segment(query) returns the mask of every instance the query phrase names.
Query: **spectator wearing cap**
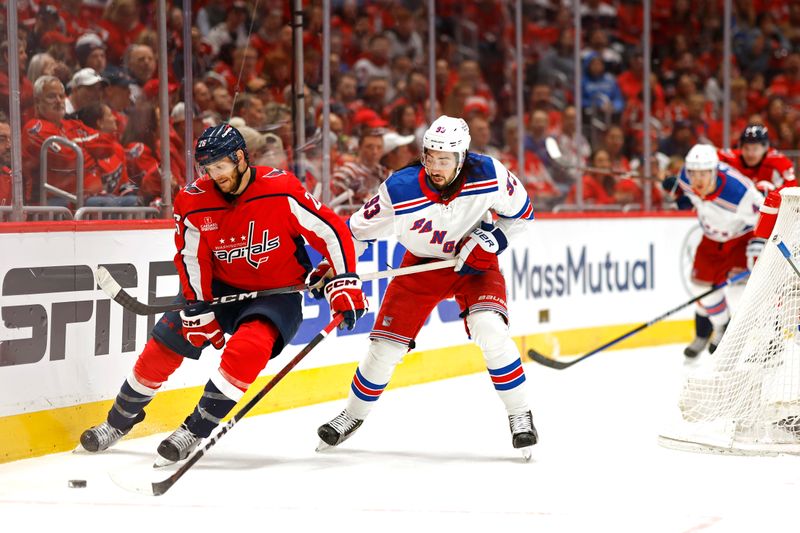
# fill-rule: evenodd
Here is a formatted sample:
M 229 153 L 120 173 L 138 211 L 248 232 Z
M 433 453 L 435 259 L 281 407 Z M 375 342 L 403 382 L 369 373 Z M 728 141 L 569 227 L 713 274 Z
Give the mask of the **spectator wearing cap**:
M 113 64 L 120 64 L 129 53 L 129 48 L 146 28 L 140 21 L 140 6 L 138 0 L 110 0 L 106 6 L 104 17 L 99 23 L 108 36 L 106 40 L 108 47 L 107 51 L 109 61 Z
M 24 121 L 32 116 L 33 96 L 33 86 L 32 81 L 25 76 L 25 72 L 28 56 L 25 48 L 25 44 L 22 40 L 18 40 L 18 48 L 20 103 L 20 108 L 22 112 Z M 9 71 L 9 44 L 7 40 L 0 43 L 0 110 L 8 116 L 9 110 L 9 99 L 10 89 L 8 73 Z
M 132 44 L 125 55 L 124 66 L 134 83 L 130 85 L 132 96 L 134 102 L 138 100 L 142 93 L 142 89 L 146 83 L 154 77 L 157 65 L 155 55 L 151 47 L 144 44 Z
M 60 29 L 46 32 L 40 39 L 40 44 L 42 48 L 56 58 L 72 63 L 73 53 L 74 39 L 66 35 Z
M 40 171 L 39 165 L 41 148 L 45 140 L 54 135 L 64 137 L 73 141 L 82 149 L 84 158 L 84 194 L 87 198 L 101 193 L 103 189 L 100 170 L 97 165 L 97 159 L 108 157 L 113 153 L 113 146 L 109 139 L 99 135 L 97 131 L 87 126 L 80 121 L 65 118 L 65 92 L 62 82 L 57 78 L 45 75 L 40 77 L 34 84 L 34 101 L 36 116 L 25 124 L 22 130 L 23 176 L 26 182 L 26 195 L 29 200 L 38 199 Z M 77 156 L 74 151 L 58 143 L 52 143 L 47 152 L 48 170 L 45 178 L 48 183 L 60 189 L 75 194 L 76 187 Z M 60 198 L 52 198 L 49 202 L 54 205 L 63 205 L 67 204 Z
M 42 43 L 43 36 L 49 32 L 61 33 L 60 31 L 61 20 L 56 5 L 44 4 L 37 11 L 33 27 L 28 34 L 26 47 L 28 52 L 32 54 L 46 50 L 47 46 Z
M 75 73 L 69 85 L 70 90 L 70 94 L 65 103 L 67 114 L 73 114 L 92 102 L 98 102 L 102 101 L 104 89 L 109 83 L 93 69 L 88 67 L 80 70 Z
M 103 100 L 110 108 L 116 119 L 118 125 L 119 131 L 124 131 L 127 125 L 127 113 L 133 102 L 130 87 L 134 82 L 128 75 L 126 71 L 119 67 L 111 66 L 102 73 L 107 82 L 103 96 Z
M 232 45 L 236 48 L 243 48 L 247 46 L 249 33 L 246 25 L 248 12 L 247 4 L 243 1 L 235 0 L 226 12 L 225 20 L 212 28 L 206 37 L 206 41 L 211 45 L 214 55 L 218 55 L 223 46 L 228 45 Z
M 409 135 L 401 135 L 393 131 L 383 133 L 383 155 L 381 159 L 381 164 L 390 172 L 396 171 L 404 167 L 413 162 L 417 159 L 414 147 L 415 136 L 413 134 Z
M 380 185 L 387 178 L 387 169 L 379 163 L 383 153 L 383 130 L 369 130 L 362 135 L 359 141 L 356 160 L 347 162 L 335 169 L 331 181 L 331 191 L 334 198 L 329 205 L 339 214 L 350 214 L 356 211 L 368 200 L 376 194 Z
M 103 72 L 107 66 L 106 47 L 98 35 L 94 33 L 86 33 L 78 38 L 75 43 L 75 54 L 78 64 L 82 68 L 92 68 L 97 72 Z

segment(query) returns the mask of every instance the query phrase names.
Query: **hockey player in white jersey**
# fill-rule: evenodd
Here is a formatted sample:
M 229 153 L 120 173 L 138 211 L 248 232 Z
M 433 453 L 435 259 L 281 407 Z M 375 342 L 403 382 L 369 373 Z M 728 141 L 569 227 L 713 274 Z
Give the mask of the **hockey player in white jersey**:
M 351 216 L 349 223 L 358 255 L 376 238 L 395 236 L 407 249 L 403 266 L 443 259 L 457 258 L 455 270 L 438 270 L 394 279 L 389 285 L 371 333 L 368 354 L 355 371 L 346 407 L 339 415 L 318 429 L 322 448 L 338 445 L 351 436 L 362 423 L 389 382 L 395 367 L 414 345 L 414 339 L 432 310 L 440 301 L 454 296 L 461 309 L 469 336 L 482 350 L 491 380 L 507 411 L 514 447 L 520 449 L 527 460 L 538 438 L 525 392 L 525 375 L 518 349 L 509 334 L 505 282 L 499 269 L 497 255 L 507 248 L 509 233 L 522 232 L 534 217 L 532 204 L 522 183 L 496 159 L 468 152 L 470 138 L 468 126 L 463 119 L 442 116 L 436 119 L 424 135 L 421 162 L 398 170 L 381 185 L 378 194 Z M 310 284 L 323 279 L 328 266 L 322 263 L 309 279 Z M 499 217 L 493 224 L 492 212 Z
M 711 145 L 697 144 L 689 151 L 677 182 L 679 194 L 686 196 L 695 208 L 703 233 L 703 237 L 696 251 L 693 266 L 691 283 L 693 291 L 698 294 L 724 281 L 731 275 L 751 268 L 764 246 L 763 239 L 754 238 L 753 231 L 764 199 L 752 181 L 728 165 L 719 161 L 716 149 Z M 721 340 L 730 317 L 730 313 L 724 293 L 719 291 L 699 300 L 696 315 L 697 323 L 707 316 L 713 327 L 710 336 L 703 336 L 701 325 L 697 327 L 698 334 L 684 352 L 687 357 L 694 358 L 708 346 L 709 352 L 713 353 Z

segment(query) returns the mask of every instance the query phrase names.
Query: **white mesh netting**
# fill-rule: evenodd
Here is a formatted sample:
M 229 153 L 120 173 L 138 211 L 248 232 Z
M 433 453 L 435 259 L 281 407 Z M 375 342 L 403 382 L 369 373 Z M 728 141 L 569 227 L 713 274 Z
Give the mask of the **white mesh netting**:
M 782 203 L 774 231 L 751 275 L 721 343 L 714 355 L 704 354 L 697 369 L 690 373 L 683 385 L 678 403 L 679 414 L 669 428 L 659 436 L 659 443 L 667 447 L 708 452 L 763 455 L 782 453 L 800 454 L 800 308 L 800 278 L 778 249 L 777 243 L 783 241 L 791 252 L 795 265 L 800 265 L 800 188 L 782 190 Z

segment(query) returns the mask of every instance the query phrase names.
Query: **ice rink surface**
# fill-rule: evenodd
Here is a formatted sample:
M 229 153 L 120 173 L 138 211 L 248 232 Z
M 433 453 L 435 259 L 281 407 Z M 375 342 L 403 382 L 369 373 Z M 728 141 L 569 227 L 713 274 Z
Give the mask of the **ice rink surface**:
M 143 496 L 125 491 L 110 480 L 109 474 L 149 477 L 156 445 L 165 435 L 122 441 L 117 447 L 101 455 L 59 454 L 0 465 L 0 514 L 4 531 L 97 532 L 151 532 L 237 530 L 281 532 L 422 532 L 436 531 L 704 533 L 733 532 L 800 532 L 797 509 L 800 501 L 800 458 L 715 456 L 668 450 L 657 445 L 657 435 L 677 397 L 683 365 L 682 345 L 601 353 L 569 369 L 557 371 L 526 363 L 535 422 L 541 439 L 529 464 L 511 447 L 507 419 L 486 373 L 387 391 L 357 434 L 338 449 L 315 454 L 317 426 L 340 412 L 343 400 L 243 420 L 162 497 Z M 86 479 L 89 485 L 82 489 L 67 488 L 69 479 Z M 157 471 L 152 479 L 166 478 L 170 471 Z

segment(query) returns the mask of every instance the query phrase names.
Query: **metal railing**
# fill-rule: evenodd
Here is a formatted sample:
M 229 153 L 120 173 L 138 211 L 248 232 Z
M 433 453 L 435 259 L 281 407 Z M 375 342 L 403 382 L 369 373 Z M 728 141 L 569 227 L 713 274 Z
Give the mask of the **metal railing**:
M 47 192 L 62 197 L 74 202 L 78 209 L 83 206 L 84 174 L 84 155 L 82 149 L 74 142 L 62 136 L 51 136 L 44 141 L 40 150 L 40 204 L 44 206 L 47 204 Z M 47 154 L 49 146 L 56 143 L 63 144 L 75 152 L 77 157 L 76 176 L 76 194 L 73 195 L 46 183 L 48 166 L 47 159 Z
M 23 217 L 28 221 L 36 221 L 47 220 L 51 221 L 62 220 L 73 220 L 72 212 L 68 208 L 60 206 L 22 206 Z M 9 206 L 0 206 L 0 221 L 4 222 L 8 221 L 13 211 L 13 207 Z
M 122 220 L 149 219 L 156 219 L 160 217 L 160 210 L 154 207 L 82 207 L 75 212 L 74 219 L 79 220 L 117 219 Z M 107 217 L 103 215 L 111 215 L 113 216 Z

